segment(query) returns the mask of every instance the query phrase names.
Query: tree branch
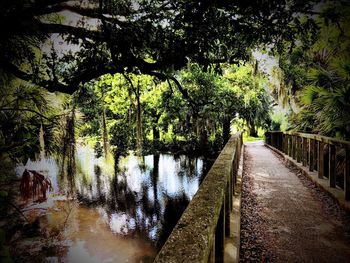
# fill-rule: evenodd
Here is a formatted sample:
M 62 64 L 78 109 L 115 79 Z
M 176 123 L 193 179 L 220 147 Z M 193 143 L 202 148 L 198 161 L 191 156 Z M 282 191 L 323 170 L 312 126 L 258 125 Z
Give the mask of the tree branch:
M 70 5 L 66 3 L 61 4 L 49 6 L 45 8 L 36 11 L 35 14 L 38 15 L 42 15 L 61 12 L 62 11 L 67 11 L 89 18 L 102 20 L 102 17 L 105 21 L 122 26 L 126 25 L 127 23 L 118 19 L 114 16 L 105 13 L 101 13 L 100 8 L 84 8 L 80 6 L 74 5 Z
M 122 74 L 124 77 L 129 83 L 131 87 L 131 88 L 133 91 L 136 97 L 138 97 L 138 94 L 135 87 L 132 82 L 132 81 L 129 76 L 128 76 L 124 73 Z
M 41 30 L 46 33 L 53 34 L 51 33 L 68 34 L 73 35 L 82 39 L 90 38 L 91 39 L 102 41 L 104 40 L 104 35 L 102 32 L 98 31 L 89 30 L 81 27 L 76 27 L 67 25 L 48 23 L 50 24 L 44 23 L 40 25 Z
M 190 104 L 194 106 L 198 106 L 198 102 L 197 104 L 189 95 L 187 91 L 188 90 L 185 90 L 177 79 L 173 76 L 169 78 L 175 83 L 178 88 L 180 92 L 183 96 Z
M 47 89 L 49 91 L 59 91 L 61 92 L 70 94 L 74 92 L 74 90 L 72 91 L 68 85 L 57 82 L 46 80 L 39 79 L 39 78 L 33 75 L 23 71 L 13 64 L 7 61 L 1 61 L 1 62 L 3 69 L 12 74 L 16 77 L 20 79 L 34 84 Z

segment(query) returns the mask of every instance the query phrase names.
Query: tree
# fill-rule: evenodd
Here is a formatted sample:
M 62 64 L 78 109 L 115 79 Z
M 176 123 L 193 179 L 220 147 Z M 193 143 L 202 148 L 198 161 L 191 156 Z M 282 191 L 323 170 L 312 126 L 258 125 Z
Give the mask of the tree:
M 280 58 L 280 65 L 283 74 L 282 83 L 282 88 L 285 99 L 293 102 L 298 106 L 292 108 L 293 111 L 290 118 L 291 128 L 301 131 L 308 132 L 313 132 L 341 138 L 350 138 L 350 125 L 348 100 L 349 96 L 350 57 L 349 24 L 348 25 L 350 5 L 347 2 L 339 1 L 326 2 L 320 7 L 321 11 L 315 18 L 318 24 L 318 30 L 315 32 L 308 32 L 308 36 L 315 35 L 312 40 L 299 37 L 299 43 L 292 48 L 285 49 Z M 294 100 L 291 96 L 295 96 Z
M 257 128 L 267 128 L 270 121 L 270 109 L 271 105 L 270 96 L 267 91 L 267 81 L 265 76 L 255 70 L 251 64 L 247 64 L 233 67 L 227 72 L 225 76 L 234 87 L 238 102 L 236 106 L 238 115 L 246 121 L 249 131 L 249 136 L 258 137 Z
M 249 50 L 256 45 L 266 43 L 278 43 L 285 37 L 291 38 L 305 28 L 298 25 L 298 18 L 294 14 L 298 12 L 311 13 L 311 1 L 262 1 L 237 2 L 217 1 L 154 1 L 108 0 L 90 1 L 85 4 L 75 1 L 56 0 L 36 1 L 21 1 L 5 2 L 1 4 L 2 27 L 12 25 L 5 32 L 0 48 L 3 52 L 0 56 L 2 70 L 24 80 L 37 84 L 50 90 L 71 93 L 78 89 L 80 83 L 83 83 L 107 73 L 121 73 L 132 72 L 152 75 L 164 80 L 175 70 L 186 66 L 188 58 L 206 67 L 222 62 L 236 63 L 239 59 L 247 59 Z M 62 35 L 62 41 L 74 46 L 76 53 L 69 52 L 62 58 L 57 58 L 56 72 L 49 74 L 39 66 L 35 52 L 40 46 L 40 40 L 55 33 Z M 69 13 L 64 17 L 58 13 L 62 11 Z M 79 22 L 72 17 L 81 17 Z M 49 64 L 42 68 L 48 69 Z M 25 50 L 19 47 L 26 46 Z M 26 63 L 33 66 L 28 67 Z
M 0 129 L 0 155 L 7 155 L 13 160 L 18 159 L 24 161 L 28 157 L 33 158 L 40 150 L 39 135 L 41 127 L 44 127 L 45 132 L 50 133 L 49 129 L 52 128 L 52 124 L 57 124 L 57 119 L 52 107 L 49 106 L 45 92 L 37 87 L 31 87 L 20 81 L 13 80 L 6 91 L 2 90 L 1 92 L 0 111 L 1 118 Z
M 161 145 L 160 144 L 160 136 L 161 128 L 162 124 L 161 117 L 165 115 L 170 101 L 172 99 L 170 94 L 168 92 L 169 87 L 167 82 L 154 82 L 154 85 L 148 86 L 148 91 L 144 93 L 144 101 L 143 105 L 144 113 L 144 134 L 147 134 L 148 132 L 152 132 L 153 150 L 159 150 Z

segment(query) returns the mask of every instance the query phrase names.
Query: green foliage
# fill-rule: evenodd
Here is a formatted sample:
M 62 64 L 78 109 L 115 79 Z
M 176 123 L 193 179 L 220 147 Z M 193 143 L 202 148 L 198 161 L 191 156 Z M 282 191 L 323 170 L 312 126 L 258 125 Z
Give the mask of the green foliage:
M 303 38 L 299 38 L 300 43 L 291 49 L 286 49 L 281 53 L 279 62 L 283 73 L 281 88 L 285 91 L 278 94 L 289 98 L 287 99 L 297 106 L 292 108 L 293 111 L 290 116 L 291 127 L 298 130 L 306 132 L 314 132 L 322 134 L 346 139 L 350 138 L 349 92 L 350 60 L 350 38 L 349 31 L 350 7 L 345 2 L 337 1 L 332 1 L 320 5 L 321 12 L 319 16 L 315 16 L 314 19 L 318 24 L 318 29 L 313 42 L 306 42 Z
M 20 158 L 18 159 L 26 160 L 26 158 L 34 158 L 36 154 L 40 151 L 39 136 L 40 127 L 43 126 L 48 132 L 49 128 L 56 120 L 56 115 L 49 102 L 45 92 L 39 88 L 26 85 L 19 81 L 13 81 L 9 87 L 1 92 L 0 111 L 1 120 L 0 127 L 0 153 L 6 153 L 13 159 Z
M 24 152 L 26 157 L 35 155 L 39 150 L 38 131 L 43 126 L 46 152 L 62 152 L 61 146 L 73 145 L 76 137 L 91 137 L 101 145 L 95 144 L 96 154 L 107 153 L 109 149 L 119 152 L 137 148 L 139 152 L 145 144 L 156 150 L 162 148 L 162 143 L 178 145 L 184 142 L 202 151 L 212 148 L 219 149 L 229 136 L 231 121 L 238 118 L 245 120 L 252 134 L 256 135 L 258 127 L 267 128 L 269 124 L 270 101 L 266 91 L 266 78 L 256 71 L 255 66 L 241 64 L 241 60 L 248 61 L 251 48 L 268 43 L 280 50 L 282 39 L 289 41 L 291 46 L 297 46 L 293 39 L 299 35 L 302 45 L 291 49 L 290 61 L 285 60 L 284 69 L 291 68 L 284 75 L 294 90 L 305 79 L 304 72 L 294 65 L 303 64 L 304 46 L 314 42 L 315 24 L 313 20 L 295 16 L 295 12 L 312 10 L 311 2 L 246 2 L 160 1 L 113 1 L 94 2 L 87 6 L 79 6 L 72 3 L 57 3 L 53 6 L 43 1 L 16 1 L 11 4 L 2 4 L 3 21 L 11 21 L 11 29 L 2 42 L 3 51 L 0 55 L 0 61 L 7 59 L 10 63 L 0 67 L 3 71 L 52 91 L 77 92 L 68 107 L 57 106 L 64 111 L 56 120 L 57 124 L 41 120 L 19 121 L 24 124 L 18 129 L 21 140 L 29 141 L 15 155 Z M 58 32 L 62 46 L 52 42 L 45 43 L 45 52 L 39 52 L 40 38 L 45 36 Z M 67 23 L 69 19 L 59 12 L 68 8 L 70 12 L 83 18 L 76 23 Z M 19 47 L 28 40 L 28 56 L 22 53 Z M 74 124 L 81 113 L 84 123 L 78 127 Z M 54 117 L 52 113 L 38 108 L 38 112 Z M 15 18 L 25 14 L 23 25 Z M 90 18 L 98 20 L 98 26 L 89 23 Z M 72 49 L 60 52 L 58 46 L 63 49 L 68 46 Z M 8 145 L 9 138 L 2 138 L 4 145 Z M 338 14 L 328 19 L 333 21 L 339 18 Z M 51 104 L 39 99 L 44 104 L 39 107 Z M 6 49 L 12 41 L 15 45 Z M 307 29 L 307 34 L 301 34 Z M 347 66 L 342 64 L 345 71 Z
M 266 138 L 263 136 L 254 137 L 250 136 L 244 136 L 243 138 L 243 142 L 247 142 L 258 141 L 262 140 L 262 141 Z
M 236 111 L 240 117 L 246 120 L 251 136 L 257 136 L 257 131 L 255 130 L 259 127 L 267 129 L 270 123 L 270 114 L 271 100 L 267 90 L 267 81 L 265 77 L 257 72 L 255 74 L 252 65 L 244 65 L 233 67 L 233 70 L 227 73 L 227 77 L 233 86 L 236 93 Z
M 104 109 L 106 113 L 106 125 L 109 136 L 108 141 L 115 153 L 122 154 L 129 150 L 136 150 L 139 146 L 138 132 L 141 133 L 141 142 L 147 152 L 160 150 L 214 152 L 221 149 L 230 132 L 230 122 L 238 116 L 245 119 L 254 130 L 259 127 L 266 128 L 269 122 L 269 101 L 265 86 L 266 82 L 264 75 L 253 73 L 253 67 L 249 65 L 243 65 L 236 66 L 222 65 L 223 75 L 216 74 L 214 69 L 209 71 L 195 63 L 188 63 L 187 68 L 177 72 L 176 77 L 166 81 L 159 81 L 153 77 L 146 75 L 123 74 L 105 75 L 93 82 L 85 84 L 77 97 L 77 105 L 83 114 L 84 124 L 80 130 L 80 136 L 94 136 L 100 142 L 103 129 L 101 119 Z M 96 154 L 101 155 L 101 143 L 97 142 L 95 146 Z
M 350 96 L 350 85 L 339 87 L 331 91 L 325 88 L 317 87 L 309 87 L 301 92 L 302 100 L 304 106 L 297 116 L 295 121 L 303 125 L 305 130 L 309 127 L 314 127 L 312 131 L 315 132 L 315 131 L 333 136 L 340 136 L 348 133 L 348 130 L 350 126 L 350 120 L 349 116 L 350 112 L 350 103 L 348 99 Z
M 261 44 L 272 44 L 279 47 L 283 38 L 292 41 L 297 36 L 302 35 L 307 40 L 313 37 L 302 33 L 305 29 L 314 27 L 311 19 L 301 20 L 295 13 L 312 11 L 312 1 L 238 1 L 234 2 L 226 1 L 130 1 L 110 0 L 92 1 L 88 6 L 62 1 L 56 2 L 33 0 L 34 1 L 2 1 L 0 6 L 1 24 L 3 35 L 0 44 L 0 60 L 10 63 L 1 63 L 1 69 L 22 79 L 43 86 L 52 91 L 72 92 L 79 89 L 79 84 L 87 82 L 108 73 L 140 73 L 153 75 L 164 79 L 169 73 L 186 67 L 188 59 L 206 68 L 214 67 L 219 71 L 218 62 L 236 63 L 240 60 L 249 60 L 249 50 Z M 71 46 L 74 52 L 65 51 L 63 56 L 37 56 L 35 52 L 50 35 L 59 34 L 58 42 L 63 42 L 65 46 Z M 71 17 L 82 17 L 77 21 L 72 21 Z

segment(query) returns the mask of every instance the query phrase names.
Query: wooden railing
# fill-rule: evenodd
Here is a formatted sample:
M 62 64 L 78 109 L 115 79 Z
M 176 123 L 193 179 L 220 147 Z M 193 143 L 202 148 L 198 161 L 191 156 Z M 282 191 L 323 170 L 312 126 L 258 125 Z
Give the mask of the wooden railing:
M 161 250 L 158 254 L 154 262 L 218 262 L 223 261 L 224 253 L 225 237 L 230 235 L 230 213 L 232 209 L 232 197 L 236 180 L 239 163 L 242 144 L 242 133 L 240 132 L 230 138 L 203 181 L 194 197 L 186 209 Z
M 286 132 L 265 132 L 266 143 L 281 151 L 291 157 L 304 166 L 308 166 L 310 172 L 317 171 L 319 178 L 328 178 L 330 187 L 344 190 L 345 200 L 350 200 L 350 142 L 313 134 Z

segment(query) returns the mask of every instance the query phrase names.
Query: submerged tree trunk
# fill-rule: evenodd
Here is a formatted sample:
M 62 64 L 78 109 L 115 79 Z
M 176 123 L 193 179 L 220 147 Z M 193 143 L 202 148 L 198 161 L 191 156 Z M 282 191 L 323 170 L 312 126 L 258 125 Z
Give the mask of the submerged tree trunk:
M 74 105 L 70 113 L 66 116 L 66 120 L 64 133 L 63 137 L 62 158 L 62 174 L 66 174 L 65 173 L 66 170 L 67 179 L 69 187 L 69 195 L 73 195 L 74 186 L 75 164 L 75 152 L 76 148 L 75 133 L 75 107 Z
M 76 141 L 75 140 L 75 107 L 74 105 L 71 113 L 71 117 L 68 124 L 68 131 L 67 129 L 69 143 L 68 154 L 67 174 L 70 186 L 71 194 L 73 194 L 74 183 L 75 167 L 76 167 L 75 160 Z

